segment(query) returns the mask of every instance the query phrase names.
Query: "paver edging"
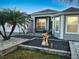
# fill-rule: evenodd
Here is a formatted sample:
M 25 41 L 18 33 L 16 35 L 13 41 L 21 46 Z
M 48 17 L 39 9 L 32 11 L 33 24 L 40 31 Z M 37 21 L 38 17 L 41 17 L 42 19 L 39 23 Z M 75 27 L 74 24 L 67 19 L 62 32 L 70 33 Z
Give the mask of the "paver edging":
M 20 44 L 19 46 L 26 49 L 37 50 L 43 51 L 54 54 L 65 56 L 70 56 L 70 52 L 69 51 L 65 51 L 53 49 L 46 48 L 33 46 L 26 45 Z
M 73 41 L 69 41 L 70 48 L 71 52 L 71 59 L 79 59 L 79 58 L 77 54 L 76 47 L 75 49 L 74 42 Z

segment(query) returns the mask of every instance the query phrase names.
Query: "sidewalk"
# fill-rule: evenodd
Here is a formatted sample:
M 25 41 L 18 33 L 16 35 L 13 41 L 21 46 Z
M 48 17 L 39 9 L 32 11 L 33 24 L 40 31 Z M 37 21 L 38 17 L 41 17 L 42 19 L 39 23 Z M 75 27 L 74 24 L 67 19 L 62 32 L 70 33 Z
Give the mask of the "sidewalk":
M 27 39 L 17 38 L 12 37 L 11 39 L 6 41 L 1 41 L 0 39 L 0 51 L 4 50 L 11 47 L 15 46 L 22 43 L 26 41 L 29 41 L 31 39 Z
M 79 42 L 77 42 L 69 41 L 71 52 L 71 59 L 79 59 Z

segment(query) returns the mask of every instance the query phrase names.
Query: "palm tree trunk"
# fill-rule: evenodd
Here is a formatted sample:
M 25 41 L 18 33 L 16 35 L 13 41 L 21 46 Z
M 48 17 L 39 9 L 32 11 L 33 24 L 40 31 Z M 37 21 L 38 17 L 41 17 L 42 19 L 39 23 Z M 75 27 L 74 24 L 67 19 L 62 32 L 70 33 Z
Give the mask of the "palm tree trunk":
M 7 37 L 6 33 L 4 24 L 2 24 L 2 27 L 4 32 L 4 36 Z
M 9 40 L 16 26 L 16 22 L 13 26 L 11 31 L 8 37 L 8 41 Z
M 4 36 L 0 30 L 0 34 L 4 39 Z
M 3 23 L 2 26 L 4 33 L 3 40 L 8 40 L 8 36 L 7 38 L 5 27 Z

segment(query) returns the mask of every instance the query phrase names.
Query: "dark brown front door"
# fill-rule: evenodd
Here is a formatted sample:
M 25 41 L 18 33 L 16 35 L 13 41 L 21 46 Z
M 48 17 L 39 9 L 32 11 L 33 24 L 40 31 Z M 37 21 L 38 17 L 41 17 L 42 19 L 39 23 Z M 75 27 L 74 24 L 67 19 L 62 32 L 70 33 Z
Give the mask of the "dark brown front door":
M 50 16 L 49 18 L 49 31 L 51 35 L 52 33 L 52 20 Z

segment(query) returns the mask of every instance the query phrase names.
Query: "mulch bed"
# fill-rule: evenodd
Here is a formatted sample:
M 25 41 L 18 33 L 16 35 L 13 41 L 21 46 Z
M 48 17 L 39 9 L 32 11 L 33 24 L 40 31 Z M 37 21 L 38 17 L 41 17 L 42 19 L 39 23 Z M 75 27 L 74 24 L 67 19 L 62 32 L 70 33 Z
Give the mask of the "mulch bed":
M 42 37 L 38 36 L 34 36 L 24 35 L 16 35 L 12 37 L 22 38 L 31 39 L 37 37 L 35 38 L 38 38 L 31 41 L 26 42 L 22 43 L 25 45 L 29 45 L 33 46 L 42 47 L 54 49 L 67 51 L 70 51 L 69 42 L 65 40 L 62 40 L 52 36 L 50 37 L 49 38 L 49 46 L 47 47 L 41 45 L 42 42 Z M 41 39 L 39 39 L 40 37 Z M 53 40 L 50 40 L 51 39 Z
M 49 46 L 44 48 L 48 48 L 55 49 L 59 50 L 70 51 L 69 45 L 68 41 L 60 40 L 56 40 L 58 39 L 54 40 L 49 40 Z M 42 39 L 34 39 L 34 40 L 27 42 L 22 43 L 25 45 L 28 45 L 40 47 L 45 47 L 41 45 L 42 41 Z

